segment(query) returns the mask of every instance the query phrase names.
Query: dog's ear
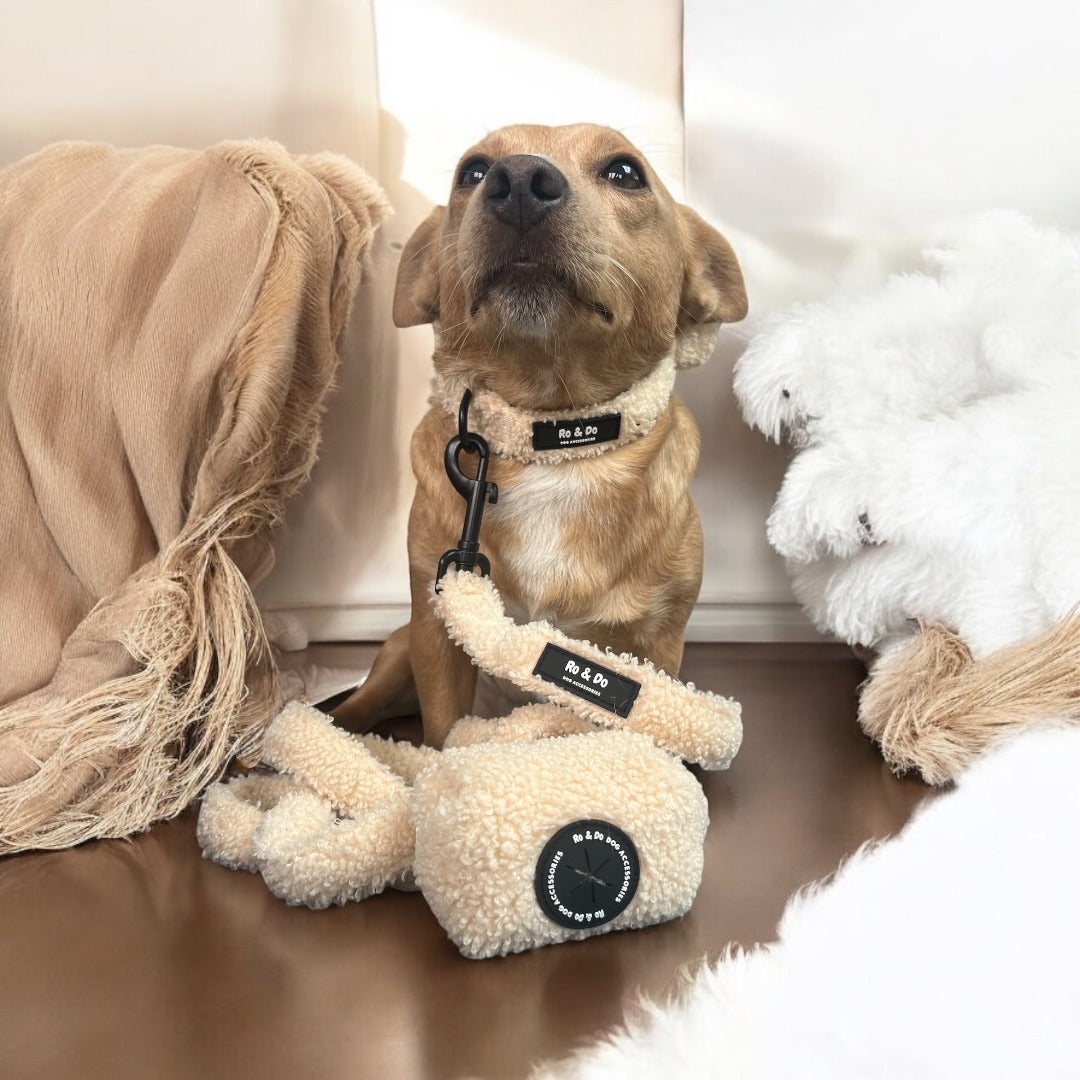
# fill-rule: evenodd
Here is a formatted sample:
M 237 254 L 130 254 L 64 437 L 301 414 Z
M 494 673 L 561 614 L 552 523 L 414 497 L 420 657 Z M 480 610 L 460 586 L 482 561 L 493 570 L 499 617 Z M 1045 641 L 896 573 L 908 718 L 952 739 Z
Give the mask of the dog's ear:
M 435 208 L 413 233 L 405 245 L 399 262 L 392 308 L 393 321 L 400 328 L 434 322 L 439 316 L 439 240 L 446 210 L 441 206 Z
M 748 305 L 743 276 L 734 252 L 724 237 L 690 208 L 680 205 L 678 209 L 683 229 L 685 268 L 678 324 L 679 330 L 684 331 L 696 324 L 738 322 L 747 315 Z

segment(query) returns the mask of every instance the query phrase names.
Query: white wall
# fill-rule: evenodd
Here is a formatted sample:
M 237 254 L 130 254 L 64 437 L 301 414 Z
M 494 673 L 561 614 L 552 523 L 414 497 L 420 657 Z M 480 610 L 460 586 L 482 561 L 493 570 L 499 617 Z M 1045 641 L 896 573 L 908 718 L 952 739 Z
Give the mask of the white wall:
M 388 316 L 396 252 L 433 203 L 443 200 L 458 153 L 492 126 L 522 120 L 556 123 L 587 119 L 618 126 L 642 147 L 676 192 L 684 188 L 683 84 L 689 201 L 731 237 L 746 269 L 752 312 L 742 336 L 770 311 L 906 259 L 933 220 L 994 204 L 1018 206 L 1044 219 L 1080 226 L 1080 93 L 1070 7 L 1061 0 L 1030 0 L 1021 7 L 992 0 L 916 0 L 893 8 L 847 0 L 553 0 L 544 6 L 484 0 L 0 0 L 0 164 L 61 138 L 202 146 L 224 138 L 272 136 L 296 152 L 326 149 L 347 153 L 380 179 L 399 211 L 377 240 L 377 275 L 360 296 L 336 393 L 326 418 L 324 452 L 309 490 L 292 506 L 275 573 L 262 591 L 264 603 L 296 614 L 299 628 L 321 639 L 380 637 L 406 616 L 404 521 L 411 490 L 406 439 L 426 404 L 431 330 L 394 331 Z M 784 455 L 742 425 L 730 396 L 730 372 L 743 340 L 734 329 L 706 368 L 680 374 L 679 391 L 697 413 L 706 441 L 695 489 L 707 528 L 706 577 L 691 637 L 801 637 L 811 633 L 791 600 L 783 570 L 764 542 L 763 522 L 783 469 Z
M 226 138 L 273 137 L 299 152 L 328 148 L 344 151 L 371 168 L 378 165 L 377 101 L 370 0 L 62 0 L 0 0 L 0 162 L 8 162 L 58 139 L 91 139 L 126 145 L 165 142 L 199 147 Z
M 791 304 L 873 281 L 888 271 L 916 265 L 918 252 L 939 223 L 997 207 L 1017 208 L 1043 221 L 1080 229 L 1080 48 L 1077 43 L 1075 6 L 1064 0 L 914 0 L 892 5 L 846 0 L 685 0 L 684 98 L 688 199 L 732 239 L 746 274 L 751 310 L 745 334 Z M 782 565 L 761 541 L 765 519 L 786 464 L 786 455 L 741 424 L 726 375 L 736 348 L 730 340 L 701 378 L 709 392 L 693 398 L 705 435 L 704 465 L 697 478 L 698 497 L 710 524 L 705 600 L 719 603 L 728 623 L 740 612 L 732 603 L 749 603 L 751 625 L 798 632 L 789 609 L 762 606 L 790 597 Z

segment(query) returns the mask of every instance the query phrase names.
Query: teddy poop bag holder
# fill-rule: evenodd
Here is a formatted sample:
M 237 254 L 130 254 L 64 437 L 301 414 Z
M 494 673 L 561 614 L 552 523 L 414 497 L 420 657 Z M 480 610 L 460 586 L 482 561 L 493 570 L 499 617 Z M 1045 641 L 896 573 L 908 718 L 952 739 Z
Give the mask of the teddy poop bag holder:
M 683 683 L 645 661 L 569 638 L 546 621 L 518 624 L 508 617 L 477 546 L 482 491 L 470 501 L 460 548 L 444 556 L 431 598 L 450 635 L 481 669 L 541 699 L 494 720 L 465 716 L 452 727 L 443 750 L 346 731 L 314 707 L 293 701 L 266 730 L 260 770 L 210 786 L 199 811 L 198 838 L 205 856 L 231 868 L 259 873 L 273 893 L 290 904 L 319 908 L 366 898 L 391 886 L 416 885 L 454 945 L 468 958 L 485 958 L 676 919 L 690 910 L 702 878 L 708 806 L 700 783 L 684 761 L 708 770 L 727 769 L 742 740 L 740 704 Z

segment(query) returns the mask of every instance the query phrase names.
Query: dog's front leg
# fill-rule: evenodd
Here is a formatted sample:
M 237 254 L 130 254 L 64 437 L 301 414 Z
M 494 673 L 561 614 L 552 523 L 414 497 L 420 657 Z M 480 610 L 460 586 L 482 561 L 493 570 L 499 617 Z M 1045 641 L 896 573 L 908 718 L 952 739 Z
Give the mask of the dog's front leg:
M 449 638 L 446 628 L 432 606 L 432 588 L 441 554 L 452 546 L 460 532 L 464 505 L 440 466 L 448 429 L 441 416 L 429 412 L 413 436 L 412 463 L 418 484 L 409 515 L 408 543 L 411 601 L 411 617 L 409 627 L 409 651 L 413 677 L 418 697 L 425 744 L 441 748 L 452 724 L 472 711 L 478 674 L 468 655 Z
M 477 670 L 468 655 L 449 638 L 445 626 L 433 610 L 431 603 L 431 569 L 425 566 L 421 581 L 414 573 L 412 615 L 410 625 L 410 651 L 413 673 L 419 702 L 425 743 L 440 749 L 452 725 L 472 710 L 477 680 Z

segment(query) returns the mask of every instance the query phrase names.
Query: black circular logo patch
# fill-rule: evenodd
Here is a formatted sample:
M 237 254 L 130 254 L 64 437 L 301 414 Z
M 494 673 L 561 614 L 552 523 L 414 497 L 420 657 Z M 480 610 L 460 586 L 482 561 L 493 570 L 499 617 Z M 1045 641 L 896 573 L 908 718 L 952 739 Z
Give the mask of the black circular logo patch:
M 544 913 L 556 923 L 566 928 L 581 929 L 605 924 L 621 913 L 631 902 L 639 882 L 640 866 L 635 846 L 627 834 L 613 824 L 601 820 L 587 819 L 571 823 L 556 831 L 545 845 L 537 863 L 534 881 L 537 900 Z

